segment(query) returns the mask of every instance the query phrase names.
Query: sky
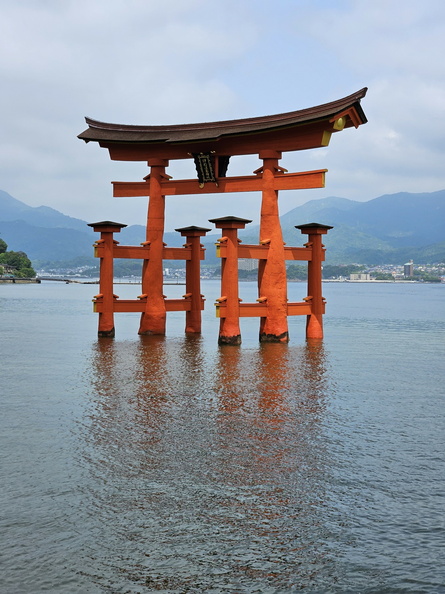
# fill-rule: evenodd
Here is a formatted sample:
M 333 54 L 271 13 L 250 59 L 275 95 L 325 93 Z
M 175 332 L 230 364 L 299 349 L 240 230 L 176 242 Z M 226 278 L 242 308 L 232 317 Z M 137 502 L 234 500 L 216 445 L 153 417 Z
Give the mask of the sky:
M 362 201 L 397 192 L 430 192 L 445 189 L 445 1 L 437 0 L 162 0 L 0 0 L 0 189 L 31 206 L 44 205 L 89 222 L 112 220 L 130 225 L 146 223 L 147 198 L 113 198 L 111 181 L 141 181 L 148 172 L 147 164 L 111 161 L 107 150 L 94 143 L 86 144 L 76 136 L 86 128 L 84 116 L 112 123 L 159 125 L 224 120 L 275 114 L 302 109 L 342 98 L 366 86 L 370 90 L 361 103 L 369 123 L 334 134 L 329 147 L 284 154 L 280 164 L 291 172 L 328 168 L 325 188 L 281 192 L 279 200 L 281 214 L 310 200 L 336 196 Z M 248 194 L 166 197 L 166 231 L 189 225 L 209 226 L 208 219 L 232 214 L 258 222 L 261 196 Z M 262 164 L 257 156 L 233 158 L 228 175 L 249 175 Z M 192 162 L 172 162 L 167 172 L 177 179 L 196 176 Z

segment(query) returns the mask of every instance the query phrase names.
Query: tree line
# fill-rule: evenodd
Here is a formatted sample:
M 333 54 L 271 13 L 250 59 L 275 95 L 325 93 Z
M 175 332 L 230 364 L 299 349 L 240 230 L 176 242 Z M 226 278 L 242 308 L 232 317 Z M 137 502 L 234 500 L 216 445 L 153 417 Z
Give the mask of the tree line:
M 5 241 L 0 238 L 0 275 L 10 275 L 19 278 L 34 278 L 36 274 L 26 253 L 22 251 L 8 251 L 8 247 Z

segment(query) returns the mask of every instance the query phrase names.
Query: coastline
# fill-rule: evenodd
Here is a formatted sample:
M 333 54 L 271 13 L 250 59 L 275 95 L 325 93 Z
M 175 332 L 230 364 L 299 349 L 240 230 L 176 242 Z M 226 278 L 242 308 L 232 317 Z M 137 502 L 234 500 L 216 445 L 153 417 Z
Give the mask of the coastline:
M 0 278 L 0 283 L 3 284 L 40 284 L 41 280 L 38 278 Z

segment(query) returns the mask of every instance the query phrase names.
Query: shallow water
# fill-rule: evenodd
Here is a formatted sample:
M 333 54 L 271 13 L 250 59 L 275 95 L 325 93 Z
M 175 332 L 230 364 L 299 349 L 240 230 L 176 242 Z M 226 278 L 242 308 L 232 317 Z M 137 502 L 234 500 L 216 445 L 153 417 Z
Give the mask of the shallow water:
M 328 302 L 323 343 L 305 342 L 303 318 L 290 318 L 290 345 L 258 344 L 258 320 L 242 320 L 242 347 L 217 347 L 218 326 L 212 304 L 220 289 L 217 282 L 203 283 L 207 300 L 202 337 L 185 337 L 183 313 L 168 314 L 167 338 L 137 336 L 138 314 L 116 315 L 116 339 L 96 339 L 97 321 L 90 304 L 95 287 L 46 282 L 41 285 L 0 285 L 2 420 L 0 437 L 3 455 L 1 477 L 2 591 L 7 593 L 60 592 L 286 592 L 302 590 L 317 592 L 445 592 L 443 563 L 444 525 L 444 429 L 443 394 L 445 307 L 444 285 L 368 284 L 330 283 L 323 286 Z M 246 301 L 255 299 L 254 283 L 241 283 L 241 296 Z M 305 295 L 305 285 L 296 282 L 289 287 L 291 301 Z M 123 298 L 138 295 L 136 287 L 121 285 L 114 290 Z M 182 295 L 184 287 L 167 287 L 169 296 Z

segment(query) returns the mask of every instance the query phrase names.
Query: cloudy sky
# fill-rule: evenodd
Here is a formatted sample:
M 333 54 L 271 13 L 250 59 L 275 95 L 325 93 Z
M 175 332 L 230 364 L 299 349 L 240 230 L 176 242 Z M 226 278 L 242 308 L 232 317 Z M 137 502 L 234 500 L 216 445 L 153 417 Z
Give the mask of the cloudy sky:
M 445 2 L 441 0 L 117 0 L 0 0 L 0 188 L 31 206 L 47 205 L 71 216 L 90 221 L 109 219 L 129 224 L 145 224 L 147 198 L 113 198 L 110 181 L 139 181 L 148 173 L 146 164 L 113 162 L 96 143 L 85 144 L 76 137 L 85 128 L 84 115 L 106 122 L 156 125 L 233 119 L 287 112 L 332 101 L 368 86 L 368 96 L 361 102 L 369 122 L 357 130 L 351 128 L 333 136 L 329 148 L 284 155 L 281 164 L 290 171 L 328 168 L 325 189 L 280 193 L 281 213 L 310 200 L 334 195 L 362 201 L 388 193 L 435 191 L 445 188 Z M 166 229 L 192 224 L 207 225 L 207 219 L 230 214 L 258 220 L 260 197 L 252 194 L 239 196 L 167 197 Z M 256 157 L 245 157 L 233 162 L 229 174 L 249 174 L 261 164 Z M 194 177 L 189 163 L 173 163 L 167 172 L 176 177 Z

